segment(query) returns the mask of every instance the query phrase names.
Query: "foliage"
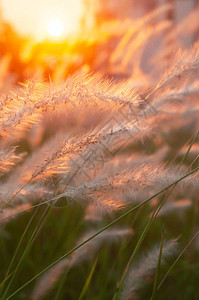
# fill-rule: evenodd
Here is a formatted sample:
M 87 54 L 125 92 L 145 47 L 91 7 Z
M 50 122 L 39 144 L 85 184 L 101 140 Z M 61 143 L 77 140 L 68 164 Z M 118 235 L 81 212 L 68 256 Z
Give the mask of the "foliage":
M 0 163 L 1 281 L 0 285 L 1 299 L 78 299 L 82 294 L 88 299 L 110 299 L 116 295 L 121 299 L 150 299 L 153 290 L 155 273 L 158 266 L 158 280 L 162 279 L 174 260 L 194 236 L 186 252 L 182 254 L 160 287 L 157 281 L 155 285 L 158 299 L 199 299 L 197 265 L 199 261 L 198 240 L 194 233 L 198 231 L 199 151 L 198 129 L 199 125 L 199 54 L 197 37 L 193 46 L 182 46 L 180 41 L 198 30 L 198 18 L 195 12 L 175 26 L 163 17 L 171 10 L 170 4 L 157 9 L 137 21 L 131 20 L 104 23 L 92 33 L 95 41 L 95 53 L 87 60 L 86 53 L 89 46 L 84 43 L 83 60 L 69 73 L 67 61 L 74 63 L 74 54 L 60 60 L 57 68 L 53 68 L 50 82 L 41 78 L 49 70 L 40 62 L 27 64 L 37 76 L 18 84 L 13 82 L 5 56 L 1 60 L 1 67 L 0 130 Z M 164 225 L 164 240 L 161 251 L 161 265 L 158 265 L 161 235 Z M 36 69 L 41 66 L 40 79 Z M 120 281 L 122 283 L 119 292 L 117 288 Z

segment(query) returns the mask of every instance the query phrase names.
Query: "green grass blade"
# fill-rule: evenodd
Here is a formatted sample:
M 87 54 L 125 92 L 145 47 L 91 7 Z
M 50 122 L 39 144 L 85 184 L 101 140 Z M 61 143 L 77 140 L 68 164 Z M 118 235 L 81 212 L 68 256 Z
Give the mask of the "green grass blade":
M 13 272 L 9 274 L 0 284 L 0 289 L 4 286 L 5 282 L 12 276 Z
M 98 256 L 95 260 L 90 272 L 83 288 L 81 293 L 79 297 L 79 300 L 83 300 L 87 292 L 93 276 L 98 260 Z
M 136 245 L 134 250 L 125 268 L 121 278 L 118 284 L 116 291 L 114 295 L 113 300 L 119 299 L 119 295 L 121 291 L 124 280 L 134 259 L 146 235 L 151 227 L 154 220 L 162 206 L 165 201 L 165 199 L 163 196 L 160 202 L 157 206 L 152 215 L 149 219 Z
M 69 269 L 67 269 L 64 274 L 64 275 L 61 280 L 58 287 L 57 292 L 55 296 L 55 299 L 53 300 L 58 300 L 62 289 L 68 273 L 69 271 Z
M 199 233 L 199 229 L 194 235 L 189 242 L 181 252 L 174 262 L 173 263 L 163 278 L 158 286 L 158 291 L 159 289 L 160 288 L 167 277 L 168 275 L 179 260 L 188 248 L 192 242 L 197 236 Z
M 161 238 L 160 251 L 159 255 L 158 264 L 156 271 L 155 277 L 153 290 L 152 294 L 152 298 L 151 296 L 150 300 L 157 300 L 157 285 L 160 272 L 161 262 L 162 257 L 163 241 L 164 237 L 164 233 L 162 232 Z
M 38 223 L 29 240 L 28 243 L 25 248 L 15 269 L 13 273 L 13 275 L 4 293 L 2 297 L 2 300 L 6 298 L 5 297 L 11 285 L 18 270 L 23 260 L 23 259 L 29 250 L 35 239 L 37 235 L 41 229 L 43 224 L 44 224 L 45 220 L 48 215 L 45 216 L 45 214 L 47 210 L 45 210 L 41 218 L 43 220 Z
M 198 159 L 199 157 L 199 153 L 190 165 L 189 168 L 190 170 L 191 168 Z
M 179 170 L 186 159 L 193 145 L 197 139 L 199 135 L 199 133 L 198 131 L 192 140 L 189 147 L 187 151 L 183 157 L 179 165 L 178 170 Z
M 143 241 L 151 226 L 153 222 L 153 221 L 158 214 L 160 210 L 171 193 L 177 184 L 177 183 L 173 185 L 172 188 L 167 195 L 165 194 L 161 197 L 160 202 L 147 223 L 135 248 L 130 258 L 119 282 L 115 293 L 113 299 L 114 300 L 118 299 L 120 294 L 125 277 L 126 276 L 131 265 Z M 178 171 L 187 157 L 192 147 L 198 136 L 199 131 L 194 137 L 192 140 L 190 145 L 187 151 L 183 157 L 180 164 L 178 168 Z
M 43 274 L 52 267 L 64 258 L 68 256 L 72 253 L 97 236 L 101 233 L 115 224 L 140 207 L 144 205 L 157 196 L 163 193 L 176 184 L 192 174 L 193 174 L 199 170 L 199 167 L 196 167 L 196 168 L 187 173 L 175 181 L 155 194 L 136 206 L 132 208 L 110 223 L 97 232 L 89 238 L 82 243 L 78 245 L 58 259 L 51 264 L 33 277 L 24 284 L 10 295 L 6 299 L 6 300 L 10 299 L 14 296 L 25 287 L 35 280 L 37 278 Z
M 27 225 L 26 226 L 24 231 L 20 239 L 16 249 L 9 265 L 4 279 L 3 282 L 4 282 L 8 275 L 15 260 L 18 252 L 22 243 L 27 232 L 34 218 L 35 217 L 38 210 L 37 209 L 31 217 Z M 0 296 L 2 291 L 2 289 L 0 292 Z M 12 275 L 14 272 L 13 270 Z

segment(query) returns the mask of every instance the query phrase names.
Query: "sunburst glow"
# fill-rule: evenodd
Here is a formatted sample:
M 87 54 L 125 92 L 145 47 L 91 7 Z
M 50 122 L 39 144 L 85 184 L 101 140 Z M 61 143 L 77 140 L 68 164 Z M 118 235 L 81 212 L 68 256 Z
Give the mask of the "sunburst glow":
M 4 17 L 20 34 L 27 36 L 31 36 L 38 41 L 41 41 L 47 38 L 56 39 L 61 39 L 73 34 L 79 31 L 80 27 L 80 22 L 82 17 L 83 11 L 83 0 L 72 0 L 74 1 L 66 0 L 33 0 L 21 0 L 17 1 L 11 0 L 0 0 L 0 3 L 2 3 L 2 9 Z
M 64 31 L 64 25 L 61 21 L 57 19 L 54 19 L 50 21 L 47 25 L 47 31 L 50 36 L 55 38 L 60 37 L 63 35 Z

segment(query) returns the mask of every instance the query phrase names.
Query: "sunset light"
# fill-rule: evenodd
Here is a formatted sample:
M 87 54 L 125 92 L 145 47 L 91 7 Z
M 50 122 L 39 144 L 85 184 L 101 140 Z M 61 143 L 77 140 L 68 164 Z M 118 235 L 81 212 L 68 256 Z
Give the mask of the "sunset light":
M 63 35 L 64 31 L 64 27 L 63 23 L 59 20 L 57 19 L 53 19 L 55 20 L 51 20 L 47 25 L 47 31 L 50 36 L 55 38 L 60 37 Z
M 3 15 L 6 21 L 10 23 L 14 27 L 17 32 L 23 36 L 30 36 L 39 41 L 45 40 L 46 38 L 55 39 L 63 39 L 74 33 L 78 32 L 80 27 L 80 21 L 82 17 L 83 11 L 83 0 L 73 0 L 72 2 L 68 0 L 50 0 L 33 0 L 35 1 L 27 0 L 14 1 L 12 0 L 2 0 L 2 7 Z
M 199 85 L 199 0 L 0 0 L 0 258 L 0 300 L 18 300 L 22 299 L 43 300 L 48 299 L 67 300 L 85 299 L 142 300 L 180 300 L 199 299 Z

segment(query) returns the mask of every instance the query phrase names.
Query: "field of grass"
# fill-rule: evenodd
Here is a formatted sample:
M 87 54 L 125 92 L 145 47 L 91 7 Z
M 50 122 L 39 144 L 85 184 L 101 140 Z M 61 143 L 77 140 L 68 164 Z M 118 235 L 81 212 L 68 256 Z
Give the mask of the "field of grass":
M 59 58 L 56 67 L 51 71 L 50 78 L 46 79 L 49 71 L 41 61 L 45 55 L 41 53 L 29 65 L 24 65 L 18 76 L 22 82 L 14 82 L 6 56 L 1 58 L 0 87 L 0 204 L 0 299 L 44 299 L 62 300 L 84 299 L 95 300 L 123 299 L 199 300 L 198 278 L 199 273 L 199 75 L 198 9 L 176 26 L 164 17 L 173 7 L 166 5 L 135 21 L 109 22 L 103 24 L 92 33 L 94 42 L 90 47 L 95 50 L 88 60 L 89 43 L 79 42 L 75 53 L 71 50 L 69 62 Z M 25 76 L 28 66 L 35 75 L 27 80 Z M 192 35 L 195 39 L 192 45 L 186 45 L 186 38 Z M 78 55 L 83 57 L 80 65 L 76 59 Z

